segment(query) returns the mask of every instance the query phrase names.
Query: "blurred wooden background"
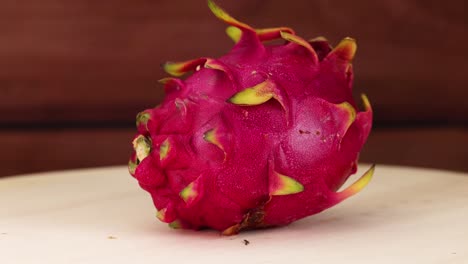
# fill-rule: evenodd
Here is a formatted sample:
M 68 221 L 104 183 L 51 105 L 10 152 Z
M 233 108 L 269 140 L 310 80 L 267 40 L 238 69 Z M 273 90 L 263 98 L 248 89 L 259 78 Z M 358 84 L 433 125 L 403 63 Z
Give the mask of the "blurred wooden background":
M 224 34 L 225 25 L 209 13 L 205 0 L 180 1 L 158 0 L 105 0 L 101 1 L 83 0 L 0 0 L 0 176 L 40 171 L 95 166 L 126 164 L 131 148 L 130 142 L 134 133 L 134 117 L 138 111 L 157 105 L 163 94 L 157 80 L 165 76 L 159 65 L 164 61 L 189 59 L 201 56 L 220 56 L 233 45 Z M 347 35 L 358 39 L 358 53 L 354 62 L 356 94 L 366 91 L 375 109 L 375 127 L 362 154 L 362 161 L 468 171 L 468 48 L 466 2 L 462 0 L 443 1 L 421 0 L 346 1 L 308 0 L 271 1 L 253 0 L 216 0 L 219 4 L 240 20 L 257 27 L 288 26 L 295 28 L 298 34 L 306 38 L 324 35 L 334 44 Z

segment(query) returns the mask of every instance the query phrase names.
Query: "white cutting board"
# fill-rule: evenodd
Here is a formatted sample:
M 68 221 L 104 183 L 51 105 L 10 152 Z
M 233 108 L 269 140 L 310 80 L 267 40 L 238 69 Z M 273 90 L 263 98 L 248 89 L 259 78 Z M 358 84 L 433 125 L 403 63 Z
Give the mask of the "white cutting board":
M 430 170 L 383 166 L 378 165 L 373 180 L 365 190 L 334 208 L 282 228 L 242 233 L 232 237 L 224 237 L 213 231 L 197 232 L 171 229 L 157 220 L 149 195 L 140 189 L 124 167 L 119 167 L 59 172 L 0 179 L 0 264 L 45 263 L 51 264 L 100 263 L 151 263 L 202 263 L 206 264 L 243 263 L 337 263 L 341 264 L 360 263 L 419 263 L 468 264 L 468 174 Z M 361 165 L 361 171 L 367 169 L 368 165 Z

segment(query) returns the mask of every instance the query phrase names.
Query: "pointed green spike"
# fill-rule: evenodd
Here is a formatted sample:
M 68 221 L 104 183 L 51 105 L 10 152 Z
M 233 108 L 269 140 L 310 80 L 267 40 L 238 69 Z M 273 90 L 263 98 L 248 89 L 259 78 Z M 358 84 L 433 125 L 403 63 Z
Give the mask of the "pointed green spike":
M 194 181 L 185 187 L 179 194 L 180 197 L 188 204 L 192 203 L 197 197 L 198 195 L 197 187 L 197 183 Z
M 176 77 L 179 77 L 190 71 L 194 70 L 197 66 L 202 65 L 206 62 L 206 58 L 199 58 L 197 59 L 180 62 L 168 62 L 163 65 L 163 69 L 169 74 Z
M 242 31 L 238 28 L 234 26 L 230 26 L 226 28 L 226 33 L 236 44 L 241 39 L 242 35 Z
M 295 43 L 307 49 L 310 53 L 311 54 L 314 61 L 315 62 L 319 61 L 318 60 L 318 57 L 315 51 L 311 45 L 307 41 L 302 38 L 298 36 L 287 32 L 281 31 L 280 33 L 282 38 L 286 40 L 287 41 Z
M 375 170 L 375 164 L 373 164 L 358 180 L 344 190 L 335 194 L 335 204 L 340 202 L 346 199 L 359 192 L 367 186 L 371 180 Z
M 221 150 L 223 151 L 224 155 L 224 160 L 225 162 L 227 158 L 227 154 L 225 149 L 223 145 L 220 141 L 219 138 L 218 130 L 214 128 L 205 132 L 203 135 L 204 140 L 216 146 Z
M 258 105 L 266 102 L 274 97 L 273 88 L 273 83 L 268 80 L 249 88 L 247 88 L 237 93 L 229 99 L 229 102 L 239 105 Z
M 293 35 L 296 33 L 291 28 L 283 27 L 280 27 L 276 28 L 270 28 L 256 29 L 256 32 L 258 36 L 261 41 L 267 41 L 282 38 L 281 32 L 285 32 Z
M 170 143 L 168 138 L 161 143 L 159 152 L 160 156 L 160 160 L 164 160 L 167 156 L 170 150 Z
M 350 62 L 354 57 L 357 49 L 357 45 L 355 40 L 353 38 L 347 37 L 346 36 L 326 57 L 335 56 L 345 61 Z
M 224 148 L 220 142 L 217 134 L 217 130 L 215 129 L 211 129 L 207 131 L 206 131 L 203 136 L 204 140 L 210 143 L 215 145 L 219 148 L 224 151 Z
M 258 105 L 266 102 L 272 98 L 274 96 L 270 93 L 259 93 L 257 89 L 251 88 L 246 88 L 229 99 L 230 102 L 239 105 Z
M 220 61 L 215 59 L 207 59 L 205 64 L 204 67 L 208 69 L 212 69 L 221 71 L 222 72 L 233 82 L 234 82 L 234 78 L 232 72 L 228 66 Z
M 223 72 L 228 73 L 228 69 L 227 69 L 226 65 L 225 65 L 219 61 L 214 59 L 207 59 L 205 64 L 204 65 L 205 68 L 218 70 Z
M 168 77 L 164 77 L 166 78 L 159 79 L 158 82 L 162 84 L 166 84 L 171 82 L 177 78 Z
M 249 29 L 253 31 L 253 29 L 248 25 L 237 20 L 230 15 L 224 10 L 211 0 L 208 0 L 208 6 L 214 15 L 221 20 L 230 25 L 240 28 L 245 29 Z
M 160 221 L 165 222 L 166 222 L 165 220 L 165 216 L 167 209 L 168 208 L 164 208 L 162 209 L 158 211 L 157 210 L 156 216 Z
M 133 175 L 134 175 L 136 170 L 137 166 L 136 162 L 132 160 L 129 160 L 128 163 L 128 169 L 130 174 Z
M 319 36 L 314 38 L 313 38 L 308 41 L 310 42 L 328 42 L 328 40 L 323 36 Z
M 147 124 L 150 118 L 151 118 L 151 114 L 149 112 L 145 111 L 138 113 L 136 119 L 136 124 L 137 128 L 141 125 L 142 125 L 148 130 Z
M 361 94 L 361 98 L 366 111 L 372 110 L 372 108 L 369 100 L 367 96 L 365 95 L 367 94 Z
M 133 147 L 136 153 L 137 159 L 137 163 L 142 161 L 148 156 L 151 151 L 151 140 L 148 138 L 142 135 L 140 135 L 134 139 L 133 142 Z
M 173 76 L 179 77 L 183 75 L 187 72 L 184 68 L 186 67 L 186 64 L 182 63 L 172 62 L 168 62 L 163 65 L 163 67 L 164 71 Z
M 281 32 L 286 32 L 291 34 L 295 34 L 295 33 L 291 28 L 283 27 L 280 27 L 276 28 L 269 28 L 255 29 L 255 33 L 256 33 L 260 41 L 268 41 L 277 39 L 281 38 Z M 242 30 L 234 26 L 229 26 L 226 30 L 227 35 L 236 43 L 239 41 L 242 36 Z
M 168 224 L 169 227 L 175 229 L 181 229 L 182 227 L 182 225 L 180 221 L 178 220 L 176 220 Z
M 304 186 L 293 178 L 280 174 L 274 171 L 272 176 L 276 178 L 271 181 L 270 182 L 270 195 L 274 196 L 294 194 L 302 192 L 304 190 Z
M 221 234 L 224 236 L 231 236 L 239 233 L 240 229 L 241 229 L 241 225 L 240 224 L 236 224 L 236 225 L 231 226 L 224 230 L 223 230 Z
M 346 126 L 345 133 L 356 119 L 356 111 L 353 106 L 349 103 L 348 102 L 344 102 L 336 105 L 347 112 L 348 112 L 349 116 L 348 120 L 346 122 Z

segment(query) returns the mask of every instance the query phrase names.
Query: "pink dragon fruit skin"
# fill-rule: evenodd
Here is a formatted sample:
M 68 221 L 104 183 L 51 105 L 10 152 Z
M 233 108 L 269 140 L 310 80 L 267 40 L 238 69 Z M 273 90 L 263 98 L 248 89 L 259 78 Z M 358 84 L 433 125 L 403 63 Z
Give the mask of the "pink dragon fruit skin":
M 133 141 L 134 152 L 129 161 L 129 169 L 142 188 L 151 194 L 159 219 L 173 227 L 196 229 L 209 228 L 219 230 L 226 235 L 237 234 L 240 230 L 285 225 L 333 206 L 361 190 L 370 180 L 374 170 L 374 165 L 357 181 L 342 191 L 338 191 L 350 175 L 356 172 L 359 153 L 366 140 L 372 126 L 372 110 L 366 96 L 362 96 L 364 111 L 359 111 L 352 97 L 352 72 L 351 61 L 357 48 L 354 39 L 346 38 L 333 49 L 323 37 L 307 41 L 299 37 L 289 28 L 254 29 L 230 16 L 209 0 L 208 5 L 214 14 L 229 25 L 227 33 L 237 43 L 229 53 L 217 59 L 201 58 L 185 62 L 164 64 L 164 70 L 177 78 L 188 72 L 194 71 L 186 80 L 167 78 L 161 80 L 167 93 L 164 101 L 156 108 L 146 110 L 137 115 L 138 133 Z M 286 44 L 266 46 L 263 41 L 283 38 Z

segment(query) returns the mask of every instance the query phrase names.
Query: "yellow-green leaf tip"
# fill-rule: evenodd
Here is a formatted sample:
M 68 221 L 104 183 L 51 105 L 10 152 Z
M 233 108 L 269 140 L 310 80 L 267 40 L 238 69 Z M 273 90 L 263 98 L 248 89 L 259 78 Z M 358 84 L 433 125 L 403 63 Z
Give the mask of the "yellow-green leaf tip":
M 340 192 L 336 193 L 337 203 L 342 201 L 359 192 L 366 187 L 371 180 L 375 170 L 375 164 L 373 164 L 358 180 L 344 190 Z
M 237 20 L 231 16 L 224 10 L 211 0 L 208 0 L 207 2 L 210 9 L 215 16 L 226 23 L 239 28 L 250 29 L 251 29 L 251 27 Z
M 160 221 L 165 222 L 165 213 L 166 215 L 167 208 L 164 208 L 162 209 L 158 211 L 157 210 L 156 216 Z
M 147 126 L 147 123 L 151 117 L 150 113 L 144 111 L 139 113 L 138 112 L 136 119 L 136 123 L 137 129 L 140 125 L 144 125 L 146 128 L 147 130 L 146 124 Z
M 195 200 L 198 195 L 198 193 L 196 189 L 196 183 L 194 182 L 192 182 L 183 189 L 179 194 L 182 199 L 187 203 L 191 203 L 194 199 Z
M 348 37 L 346 37 L 332 50 L 328 56 L 332 54 L 334 54 L 338 57 L 346 61 L 351 61 L 354 57 L 357 50 L 357 45 L 355 39 Z
M 131 160 L 129 160 L 128 165 L 128 169 L 130 174 L 133 175 L 134 175 L 137 167 L 138 166 L 135 161 Z
M 270 195 L 274 196 L 287 195 L 299 193 L 303 191 L 304 190 L 304 186 L 293 178 L 280 174 L 275 172 L 276 180 L 273 182 L 277 183 L 273 185 L 270 188 Z
M 181 229 L 182 227 L 182 225 L 180 221 L 178 220 L 176 220 L 168 224 L 169 227 L 175 229 Z
M 204 140 L 212 144 L 213 144 L 219 148 L 224 151 L 224 148 L 220 142 L 217 135 L 217 130 L 215 129 L 211 129 L 207 131 L 206 131 L 203 136 Z
M 166 139 L 160 146 L 159 155 L 160 153 L 160 160 L 164 160 L 167 156 L 170 150 L 170 144 L 168 139 Z
M 163 67 L 164 71 L 173 76 L 179 77 L 185 74 L 185 72 L 183 69 L 185 65 L 184 63 L 170 62 L 168 62 L 163 65 Z
M 266 102 L 275 96 L 272 90 L 272 83 L 268 81 L 265 81 L 252 87 L 247 88 L 237 93 L 229 99 L 229 103 L 230 102 L 237 105 L 258 105 Z
M 361 99 L 362 99 L 365 110 L 367 111 L 372 109 L 370 102 L 367 96 L 365 95 L 367 94 L 361 94 Z
M 300 37 L 296 35 L 283 31 L 281 31 L 280 34 L 283 39 L 287 41 L 295 43 L 303 47 L 309 51 L 314 61 L 315 62 L 319 61 L 316 53 L 312 46 L 307 41 Z
M 226 28 L 226 33 L 235 43 L 239 42 L 240 39 L 242 35 L 242 31 L 238 28 L 234 26 L 230 26 Z
M 135 151 L 139 162 L 143 161 L 149 154 L 151 150 L 151 140 L 146 137 L 142 135 L 140 135 L 134 139 L 133 142 L 133 147 Z
M 346 122 L 346 130 L 350 127 L 355 120 L 356 118 L 356 111 L 353 106 L 349 103 L 347 102 L 343 102 L 343 103 L 336 105 L 340 108 L 348 112 L 348 119 Z

